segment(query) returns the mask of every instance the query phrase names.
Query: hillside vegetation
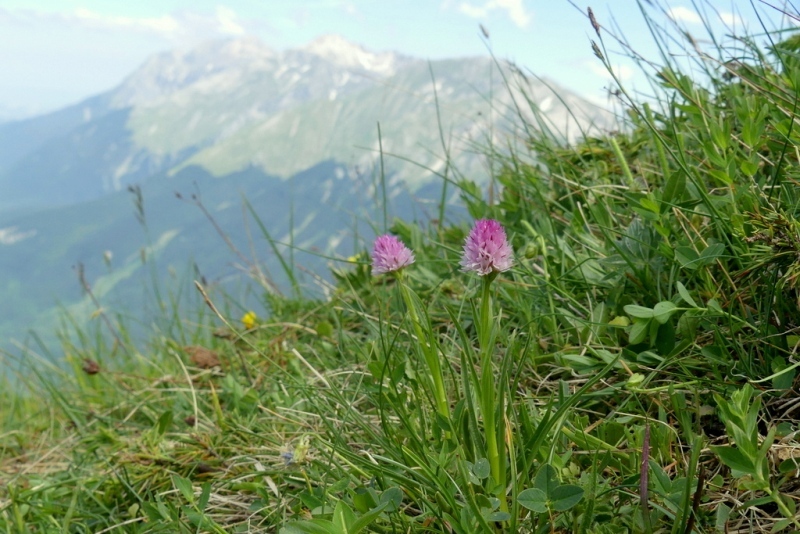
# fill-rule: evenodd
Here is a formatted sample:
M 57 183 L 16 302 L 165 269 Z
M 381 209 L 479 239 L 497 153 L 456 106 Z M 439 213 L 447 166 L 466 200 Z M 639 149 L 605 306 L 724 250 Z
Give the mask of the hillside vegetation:
M 624 122 L 620 130 L 567 146 L 542 123 L 522 123 L 528 153 L 485 149 L 496 173 L 489 191 L 447 173 L 445 194 L 458 191 L 472 218 L 498 220 L 513 250 L 513 266 L 484 274 L 463 271 L 463 249 L 471 224 L 394 220 L 389 232 L 412 250 L 416 260 L 398 271 L 373 276 L 369 250 L 333 266 L 334 282 L 319 301 L 270 291 L 262 297 L 269 319 L 246 314 L 197 283 L 205 301 L 172 338 L 157 337 L 140 346 L 128 339 L 126 327 L 98 311 L 98 328 L 65 342 L 68 369 L 28 368 L 0 390 L 0 524 L 7 532 L 262 532 L 352 534 L 359 532 L 684 533 L 799 531 L 797 349 L 800 344 L 800 188 L 800 134 L 795 123 L 800 79 L 800 39 L 777 33 L 735 40 L 732 48 L 703 49 L 688 35 L 648 20 L 664 55 L 651 78 L 653 95 L 639 98 L 620 87 L 616 92 Z M 595 55 L 606 64 L 612 35 L 591 19 Z M 680 36 L 690 61 L 668 54 Z

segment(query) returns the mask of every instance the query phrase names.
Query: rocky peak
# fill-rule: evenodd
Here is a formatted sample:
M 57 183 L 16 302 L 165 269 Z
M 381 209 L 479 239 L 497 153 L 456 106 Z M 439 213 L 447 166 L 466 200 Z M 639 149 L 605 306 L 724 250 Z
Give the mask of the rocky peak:
M 390 52 L 376 53 L 371 52 L 359 45 L 351 42 L 339 35 L 325 35 L 316 39 L 300 50 L 314 55 L 343 67 L 361 69 L 384 75 L 390 75 L 394 73 L 399 59 L 398 55 Z
M 222 73 L 230 73 L 263 68 L 276 59 L 276 53 L 255 37 L 209 41 L 192 48 L 177 50 L 154 55 L 128 77 L 122 83 L 114 92 L 111 106 L 119 108 L 144 104 L 178 91 L 203 79 Z

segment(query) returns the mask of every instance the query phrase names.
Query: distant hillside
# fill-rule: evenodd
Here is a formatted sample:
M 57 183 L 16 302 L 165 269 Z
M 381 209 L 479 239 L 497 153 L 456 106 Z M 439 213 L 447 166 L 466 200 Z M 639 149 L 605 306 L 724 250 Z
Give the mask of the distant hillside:
M 291 238 L 297 247 L 327 254 L 352 254 L 354 235 L 374 234 L 369 221 L 381 220 L 376 183 L 382 146 L 392 214 L 407 218 L 422 214 L 419 198 L 437 197 L 447 158 L 467 177 L 482 182 L 488 173 L 480 147 L 493 142 L 503 147 L 515 110 L 513 100 L 533 103 L 566 138 L 584 129 L 613 127 L 612 115 L 557 87 L 533 80 L 510 94 L 492 59 L 476 58 L 428 62 L 391 53 L 372 53 L 337 36 L 328 36 L 299 49 L 277 52 L 252 39 L 224 41 L 154 56 L 113 90 L 57 112 L 0 125 L 0 298 L 17 303 L 13 310 L 0 311 L 0 335 L 20 338 L 25 328 L 53 317 L 56 302 L 86 318 L 91 314 L 72 267 L 83 263 L 87 280 L 101 289 L 103 306 L 141 318 L 152 316 L 143 306 L 142 285 L 155 279 L 168 283 L 193 263 L 208 280 L 224 280 L 240 274 L 234 264 L 241 262 L 229 251 L 199 208 L 186 200 L 196 191 L 235 244 L 248 254 L 253 253 L 280 282 L 279 265 L 266 243 L 253 226 L 244 227 L 241 198 L 249 199 L 273 237 L 285 243 Z M 149 231 L 149 244 L 136 218 L 128 186 L 141 187 Z M 158 266 L 156 276 L 140 262 L 139 251 L 147 245 Z M 304 268 L 324 270 L 325 260 L 296 254 Z M 112 255 L 110 268 L 102 260 Z
M 431 173 L 419 172 L 419 165 L 442 169 L 444 157 L 437 120 L 436 97 L 444 136 L 458 163 L 468 171 L 480 171 L 479 158 L 464 150 L 493 136 L 501 141 L 506 116 L 512 112 L 510 96 L 490 59 L 478 58 L 428 62 L 388 53 L 374 54 L 333 35 L 300 49 L 275 52 L 253 39 L 211 42 L 198 48 L 154 56 L 113 90 L 60 111 L 22 121 L 0 125 L 0 209 L 62 205 L 100 197 L 160 172 L 198 164 L 218 176 L 255 166 L 284 179 L 329 158 L 363 168 L 375 160 L 378 147 L 377 123 L 381 122 L 384 151 L 413 159 L 416 165 L 391 160 L 390 171 L 412 187 L 418 187 Z M 532 80 L 526 88 L 527 95 L 557 127 L 575 132 L 592 124 L 601 128 L 611 126 L 611 115 L 556 87 L 559 99 L 544 84 Z M 577 114 L 578 125 L 567 112 L 568 105 Z

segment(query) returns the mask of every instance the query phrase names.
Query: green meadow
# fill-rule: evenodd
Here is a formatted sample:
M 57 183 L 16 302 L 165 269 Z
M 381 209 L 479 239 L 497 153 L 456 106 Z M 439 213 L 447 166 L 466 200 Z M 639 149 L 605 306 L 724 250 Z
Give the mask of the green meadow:
M 510 87 L 519 138 L 512 144 L 479 146 L 493 173 L 490 184 L 478 185 L 449 165 L 439 169 L 442 203 L 429 218 L 390 221 L 386 231 L 414 253 L 414 263 L 373 275 L 372 235 L 353 257 L 331 263 L 331 278 L 310 298 L 296 284 L 298 266 L 283 255 L 284 292 L 267 283 L 256 312 L 196 281 L 195 310 L 173 320 L 171 335 L 133 336 L 125 319 L 98 308 L 90 326 L 63 319 L 63 363 L 29 358 L 0 381 L 0 532 L 51 532 L 264 532 L 328 534 L 385 533 L 660 533 L 799 532 L 800 406 L 797 399 L 800 335 L 800 127 L 795 122 L 800 103 L 800 36 L 769 27 L 744 37 L 690 36 L 667 19 L 644 19 L 661 56 L 644 58 L 623 45 L 648 75 L 649 86 L 634 93 L 618 80 L 612 95 L 620 127 L 615 131 L 588 130 L 569 143 L 531 106 L 523 85 Z M 482 274 L 463 259 L 475 220 L 497 220 L 512 254 Z M 609 22 L 583 18 L 598 60 L 614 74 L 612 49 L 626 43 Z M 449 219 L 445 200 L 456 194 L 471 220 Z M 263 226 L 263 247 L 285 251 Z

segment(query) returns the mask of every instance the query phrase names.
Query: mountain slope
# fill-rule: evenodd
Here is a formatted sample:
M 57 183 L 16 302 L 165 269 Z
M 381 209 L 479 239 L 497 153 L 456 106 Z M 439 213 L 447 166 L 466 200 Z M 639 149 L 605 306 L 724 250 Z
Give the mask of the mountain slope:
M 200 167 L 189 167 L 170 176 L 161 172 L 139 184 L 140 200 L 135 192 L 122 191 L 82 203 L 5 216 L 0 214 L 0 295 L 16 305 L 0 308 L 0 339 L 22 339 L 27 328 L 36 325 L 46 330 L 54 325 L 58 313 L 51 310 L 57 303 L 77 313 L 76 322 L 88 320 L 97 309 L 82 291 L 79 273 L 87 280 L 107 313 L 129 315 L 139 321 L 150 320 L 159 315 L 159 304 L 153 301 L 154 282 L 171 293 L 194 291 L 183 273 L 229 289 L 252 274 L 247 263 L 258 263 L 272 286 L 287 290 L 289 283 L 256 220 L 243 208 L 242 199 L 246 198 L 272 238 L 283 244 L 293 242 L 299 251 L 280 246 L 283 255 L 307 272 L 323 272 L 328 264 L 327 256 L 338 254 L 350 255 L 357 249 L 356 236 L 374 234 L 368 221 L 379 220 L 382 210 L 372 194 L 376 190 L 369 177 L 351 175 L 345 166 L 326 160 L 286 180 L 264 174 L 259 168 L 250 168 L 218 179 Z M 415 201 L 403 189 L 391 188 L 389 214 L 413 213 Z M 297 273 L 306 292 L 320 291 L 318 286 L 301 272 Z M 144 227 L 137 216 L 136 204 L 140 205 Z M 228 248 L 231 243 L 241 255 Z M 217 231 L 225 233 L 228 243 Z
M 399 178 L 420 187 L 419 165 L 433 169 L 443 166 L 444 153 L 440 139 L 437 112 L 449 151 L 466 172 L 481 174 L 476 158 L 463 150 L 493 137 L 502 145 L 506 115 L 515 113 L 510 94 L 497 73 L 497 64 L 483 57 L 429 63 L 388 53 L 374 54 L 332 35 L 299 49 L 276 52 L 251 39 L 207 43 L 199 48 L 156 55 L 110 92 L 55 114 L 0 126 L 0 208 L 41 207 L 91 200 L 162 171 L 198 164 L 219 175 L 257 165 L 267 173 L 286 178 L 327 158 L 366 168 L 377 159 L 377 124 L 381 122 L 384 150 L 414 160 L 418 165 L 390 161 Z M 534 80 L 524 89 L 533 102 L 548 102 L 547 114 L 563 130 L 571 119 L 561 101 L 577 102 L 579 98 L 555 87 L 560 98 L 553 98 L 553 90 Z M 577 120 L 585 126 L 594 121 L 604 128 L 612 124 L 610 115 L 585 103 L 586 116 Z M 518 90 L 516 100 L 525 101 Z

